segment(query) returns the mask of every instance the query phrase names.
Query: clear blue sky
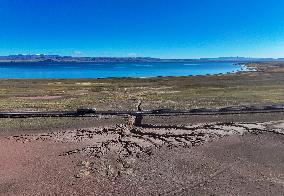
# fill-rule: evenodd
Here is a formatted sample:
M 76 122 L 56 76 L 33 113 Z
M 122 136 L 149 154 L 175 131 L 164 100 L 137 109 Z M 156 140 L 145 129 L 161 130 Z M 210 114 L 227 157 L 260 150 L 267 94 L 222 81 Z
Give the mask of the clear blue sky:
M 192 58 L 225 56 L 284 57 L 284 0 L 0 0 L 0 55 L 23 53 L 38 53 L 85 56 L 146 56 L 168 58 Z

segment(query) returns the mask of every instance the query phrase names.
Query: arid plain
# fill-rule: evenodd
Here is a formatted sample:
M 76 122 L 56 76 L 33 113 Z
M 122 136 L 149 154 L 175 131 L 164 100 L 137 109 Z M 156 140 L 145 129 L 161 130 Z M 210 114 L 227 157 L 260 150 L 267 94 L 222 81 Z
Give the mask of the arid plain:
M 133 127 L 128 125 L 128 117 L 122 116 L 117 117 L 105 116 L 73 118 L 62 118 L 0 119 L 0 195 L 7 195 L 70 195 L 74 194 L 81 195 L 237 195 L 284 195 L 284 112 L 279 113 L 189 116 L 166 116 L 144 117 L 142 127 Z M 100 110 L 134 110 L 138 100 L 142 102 L 143 109 L 151 109 L 170 108 L 174 109 L 215 108 L 230 106 L 284 104 L 284 63 L 275 62 L 271 63 L 254 63 L 247 66 L 258 68 L 256 72 L 245 72 L 205 76 L 152 78 L 148 79 L 93 79 L 39 80 L 0 80 L 0 106 L 2 111 L 34 111 L 73 110 L 80 107 L 94 107 Z

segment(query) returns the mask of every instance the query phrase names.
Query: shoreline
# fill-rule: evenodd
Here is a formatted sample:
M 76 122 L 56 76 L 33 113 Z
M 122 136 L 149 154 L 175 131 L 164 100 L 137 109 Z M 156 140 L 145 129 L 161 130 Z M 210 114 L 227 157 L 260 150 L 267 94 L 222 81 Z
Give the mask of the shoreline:
M 168 77 L 142 78 L 114 78 L 92 79 L 0 79 L 0 106 L 3 111 L 11 111 L 40 110 L 44 111 L 57 110 L 74 110 L 79 107 L 86 108 L 91 108 L 95 107 L 99 110 L 133 110 L 138 99 L 143 100 L 144 109 L 150 110 L 163 108 L 172 109 L 216 108 L 231 106 L 246 105 L 253 105 L 257 103 L 265 105 L 278 104 L 283 104 L 284 96 L 283 82 L 284 63 L 257 63 L 245 65 L 249 67 L 257 68 L 257 71 L 242 71 L 235 73 L 198 76 Z

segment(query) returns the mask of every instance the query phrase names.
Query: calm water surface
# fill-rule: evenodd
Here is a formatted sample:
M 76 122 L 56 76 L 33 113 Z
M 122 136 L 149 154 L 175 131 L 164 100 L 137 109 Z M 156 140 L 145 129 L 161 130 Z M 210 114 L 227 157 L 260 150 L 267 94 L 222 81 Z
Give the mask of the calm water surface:
M 190 63 L 172 62 L 170 63 L 0 63 L 0 78 L 98 78 L 121 77 L 146 77 L 169 76 L 183 76 L 198 75 L 215 74 L 241 71 L 245 71 L 245 67 L 240 65 L 236 65 L 233 63 L 216 62 L 204 63 Z

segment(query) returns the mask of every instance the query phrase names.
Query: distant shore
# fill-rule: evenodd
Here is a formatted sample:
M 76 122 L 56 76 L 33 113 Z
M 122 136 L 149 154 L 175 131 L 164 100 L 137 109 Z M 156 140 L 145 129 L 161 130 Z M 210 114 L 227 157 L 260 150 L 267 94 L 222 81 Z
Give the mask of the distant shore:
M 142 57 L 82 57 L 66 56 L 56 55 L 36 54 L 20 54 L 16 55 L 0 56 L 0 63 L 3 62 L 23 62 L 21 63 L 28 62 L 28 63 L 35 62 L 44 62 L 69 63 L 73 62 L 82 63 L 103 63 L 108 62 L 112 63 L 119 62 L 123 63 L 130 62 L 187 62 L 237 62 L 235 63 L 242 62 L 253 62 L 260 61 L 264 62 L 275 61 L 284 61 L 284 58 L 257 58 L 235 57 L 224 57 L 210 58 L 180 59 L 175 58 L 170 59 L 164 58 Z

